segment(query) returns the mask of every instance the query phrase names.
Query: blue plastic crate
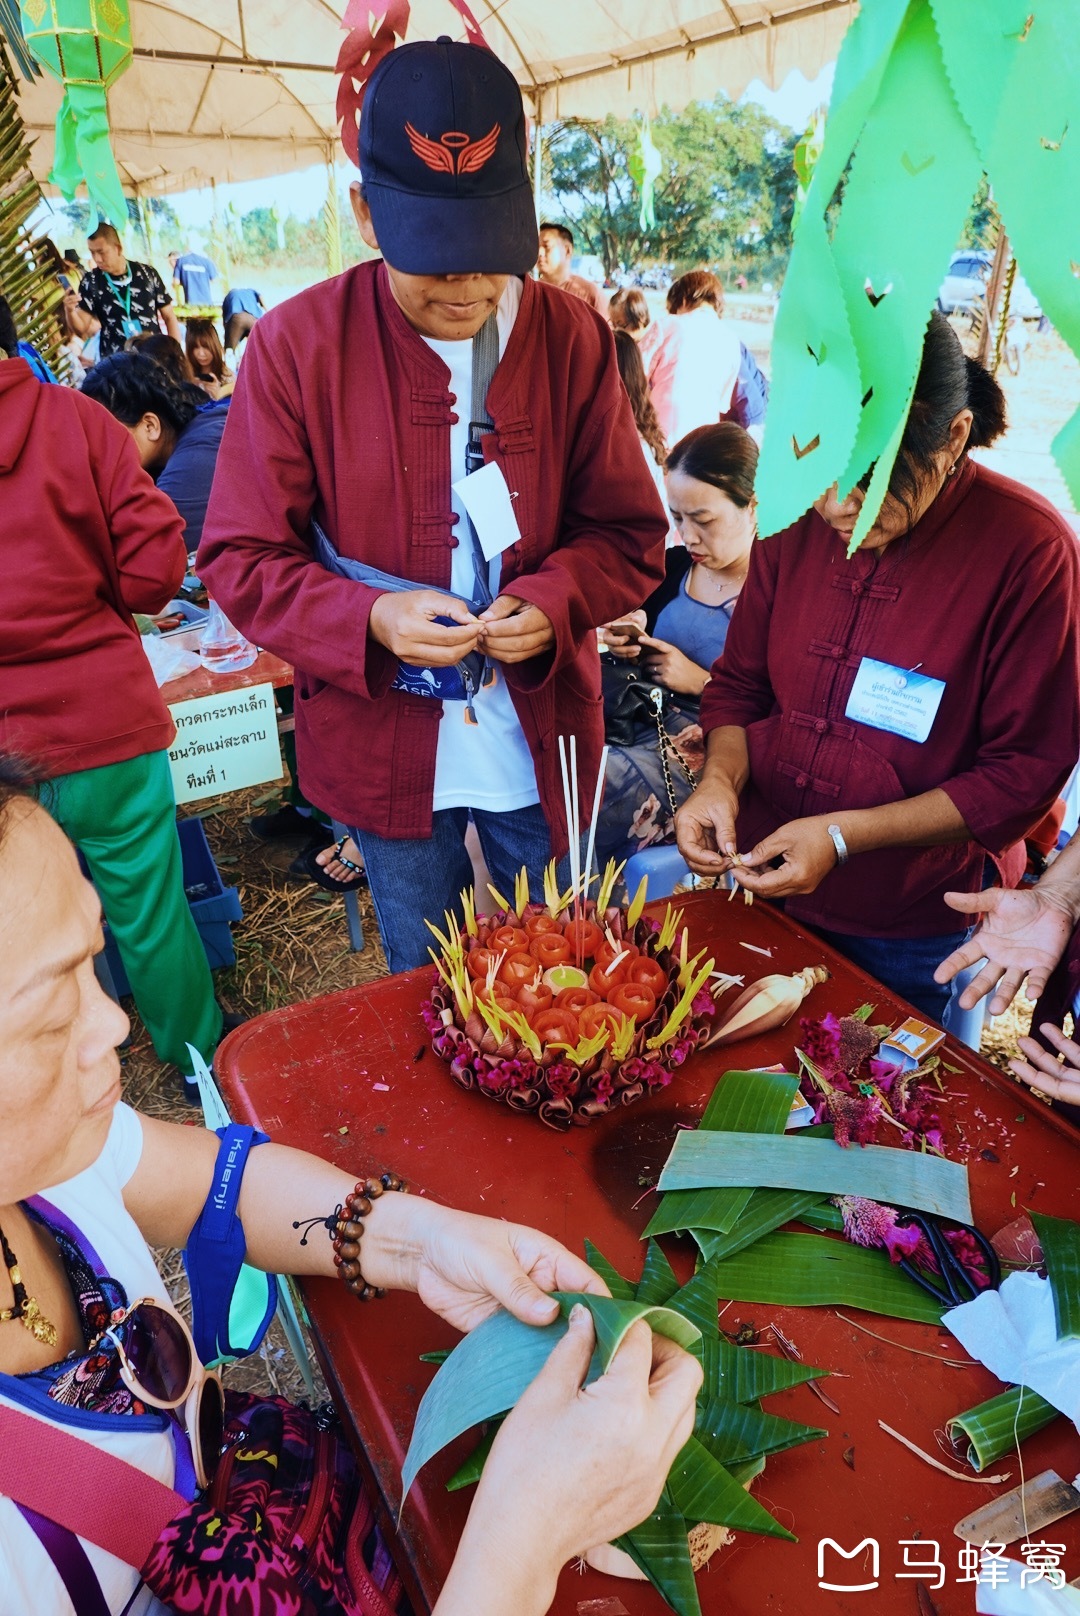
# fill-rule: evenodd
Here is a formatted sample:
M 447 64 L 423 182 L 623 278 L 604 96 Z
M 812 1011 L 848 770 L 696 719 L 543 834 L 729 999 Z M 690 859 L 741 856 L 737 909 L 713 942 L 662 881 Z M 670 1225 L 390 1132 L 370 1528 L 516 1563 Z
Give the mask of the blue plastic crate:
M 208 844 L 202 819 L 192 817 L 179 820 L 177 826 L 181 847 L 185 891 L 211 970 L 230 967 L 237 961 L 230 925 L 242 919 L 243 912 L 237 888 L 224 885 Z M 104 957 L 116 998 L 130 993 L 130 987 L 115 940 L 106 924 Z

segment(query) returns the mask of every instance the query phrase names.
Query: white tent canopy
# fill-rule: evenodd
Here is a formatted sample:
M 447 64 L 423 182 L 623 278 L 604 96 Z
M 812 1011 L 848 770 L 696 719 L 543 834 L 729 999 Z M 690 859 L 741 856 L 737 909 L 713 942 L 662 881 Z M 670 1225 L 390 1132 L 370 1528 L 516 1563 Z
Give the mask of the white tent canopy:
M 337 153 L 335 61 L 343 38 L 341 0 L 130 0 L 135 61 L 110 92 L 110 119 L 120 176 L 133 189 L 160 192 L 262 177 L 332 159 Z M 811 79 L 837 52 L 855 0 L 731 0 L 717 8 L 702 0 L 478 0 L 473 8 L 489 45 L 516 72 L 534 117 L 544 122 L 571 116 L 594 118 L 680 106 L 723 90 L 736 99 L 755 77 L 776 88 L 795 66 Z M 20 107 L 35 140 L 34 169 L 43 181 L 52 164 L 52 132 L 61 89 L 45 76 L 22 89 Z M 414 0 L 408 38 L 463 37 L 462 22 L 448 0 Z

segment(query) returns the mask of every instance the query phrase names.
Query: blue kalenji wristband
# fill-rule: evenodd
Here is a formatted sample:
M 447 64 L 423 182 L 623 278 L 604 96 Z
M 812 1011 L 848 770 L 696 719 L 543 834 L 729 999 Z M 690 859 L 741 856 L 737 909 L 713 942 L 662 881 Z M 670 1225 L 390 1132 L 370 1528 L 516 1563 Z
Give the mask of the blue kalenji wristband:
M 278 1304 L 275 1276 L 266 1274 L 266 1301 L 257 1329 L 247 1324 L 243 1332 L 246 1339 L 235 1343 L 230 1340 L 230 1310 L 246 1256 L 246 1240 L 238 1209 L 238 1199 L 250 1148 L 269 1142 L 268 1136 L 247 1125 L 230 1123 L 216 1131 L 221 1142 L 209 1193 L 182 1255 L 191 1290 L 194 1341 L 201 1361 L 209 1365 L 220 1359 L 243 1356 L 256 1348 Z

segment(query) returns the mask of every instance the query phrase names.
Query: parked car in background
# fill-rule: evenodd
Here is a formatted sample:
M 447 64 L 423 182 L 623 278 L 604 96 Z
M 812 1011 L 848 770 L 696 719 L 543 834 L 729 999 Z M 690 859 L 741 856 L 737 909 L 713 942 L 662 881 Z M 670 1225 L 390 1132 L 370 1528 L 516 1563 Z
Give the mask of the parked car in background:
M 938 308 L 947 315 L 961 314 L 973 319 L 984 307 L 993 258 L 991 251 L 980 249 L 963 249 L 952 254 L 947 274 L 938 293 Z M 1011 317 L 1022 320 L 1039 320 L 1042 316 L 1041 306 L 1019 270 L 1014 279 L 1010 307 Z

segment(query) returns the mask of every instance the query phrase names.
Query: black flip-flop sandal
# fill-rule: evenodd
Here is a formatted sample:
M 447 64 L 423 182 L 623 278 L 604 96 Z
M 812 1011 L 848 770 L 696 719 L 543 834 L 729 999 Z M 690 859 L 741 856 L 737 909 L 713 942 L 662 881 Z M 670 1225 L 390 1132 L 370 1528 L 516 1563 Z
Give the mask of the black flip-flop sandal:
M 342 881 L 329 874 L 318 861 L 318 854 L 326 850 L 317 846 L 306 848 L 289 867 L 290 873 L 308 879 L 326 890 L 336 893 L 344 893 L 356 890 L 367 883 L 363 867 L 343 854 L 343 848 L 348 836 L 343 836 L 331 848 L 332 857 L 344 865 L 353 873 L 348 880 Z

